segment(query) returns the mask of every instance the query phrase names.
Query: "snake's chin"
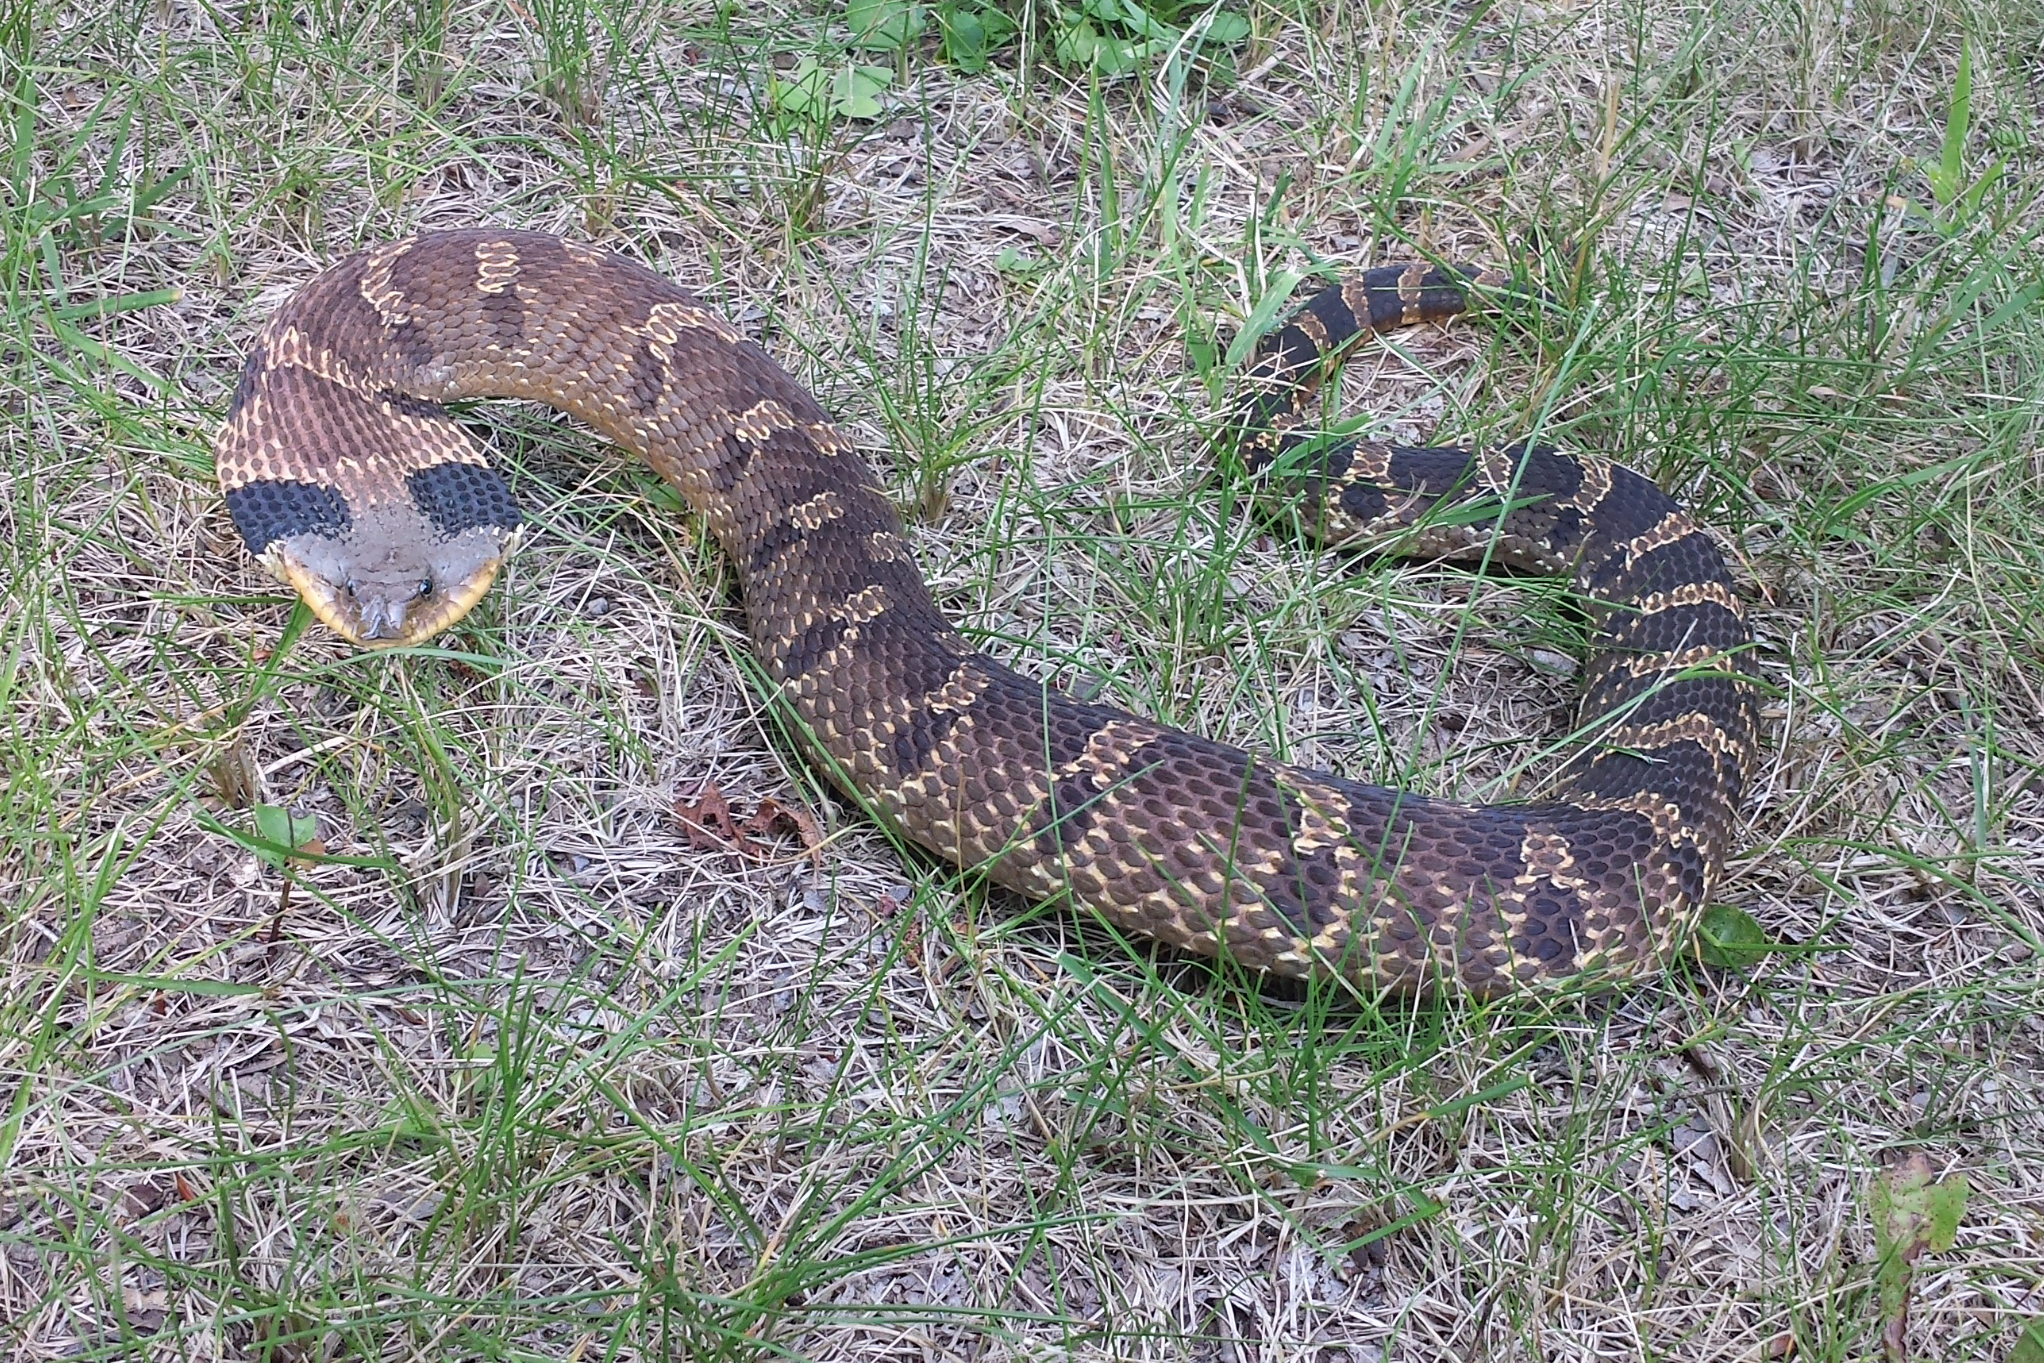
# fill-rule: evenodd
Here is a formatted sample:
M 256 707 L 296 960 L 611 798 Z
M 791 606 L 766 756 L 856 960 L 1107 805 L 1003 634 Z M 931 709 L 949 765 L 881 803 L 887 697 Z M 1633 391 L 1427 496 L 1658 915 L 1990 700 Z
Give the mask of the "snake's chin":
M 275 541 L 263 557 L 270 570 L 294 589 L 322 623 L 352 643 L 368 650 L 420 645 L 460 621 L 488 591 L 519 538 L 518 531 L 488 525 L 425 541 L 423 548 L 389 553 L 390 540 L 359 522 L 344 534 L 306 533 Z
M 428 600 L 406 600 L 394 594 L 372 594 L 359 588 L 351 598 L 342 587 L 285 554 L 279 554 L 279 576 L 295 590 L 323 624 L 356 646 L 372 650 L 420 645 L 459 622 L 492 585 L 502 562 L 497 560 L 451 590 L 440 591 Z

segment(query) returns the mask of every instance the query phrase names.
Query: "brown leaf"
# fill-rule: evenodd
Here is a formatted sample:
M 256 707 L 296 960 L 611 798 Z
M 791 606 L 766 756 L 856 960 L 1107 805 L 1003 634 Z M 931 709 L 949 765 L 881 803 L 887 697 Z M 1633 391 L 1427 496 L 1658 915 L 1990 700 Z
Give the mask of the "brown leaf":
M 787 806 L 767 797 L 761 801 L 755 813 L 745 824 L 742 831 L 768 837 L 791 833 L 799 837 L 805 850 L 817 867 L 821 870 L 821 853 L 824 841 L 821 825 L 813 813 L 801 806 Z
M 161 1208 L 169 1199 L 171 1188 L 166 1184 L 153 1179 L 145 1179 L 126 1186 L 122 1201 L 122 1211 L 132 1218 L 143 1217 Z
M 762 800 L 749 818 L 739 821 L 728 798 L 714 782 L 708 782 L 692 797 L 676 797 L 674 810 L 695 850 L 728 852 L 756 862 L 767 862 L 773 854 L 754 839 L 773 838 L 792 833 L 800 838 L 807 853 L 821 866 L 822 830 L 816 816 L 800 806 L 786 805 L 769 798 Z
M 678 796 L 673 807 L 693 849 L 709 851 L 737 851 L 745 855 L 748 850 L 743 832 L 733 819 L 728 801 L 714 781 L 701 787 L 693 799 Z

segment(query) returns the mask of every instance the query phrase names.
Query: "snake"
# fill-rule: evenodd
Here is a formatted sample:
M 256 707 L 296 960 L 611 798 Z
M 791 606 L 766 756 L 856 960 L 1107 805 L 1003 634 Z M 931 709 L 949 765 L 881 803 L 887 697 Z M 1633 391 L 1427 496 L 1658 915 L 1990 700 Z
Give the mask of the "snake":
M 1714 536 L 1651 479 L 1606 458 L 1528 442 L 1493 449 L 1406 446 L 1323 431 L 1314 394 L 1364 337 L 1473 310 L 1503 276 L 1471 266 L 1412 262 L 1369 268 L 1325 285 L 1253 346 L 1234 416 L 1236 467 L 1327 545 L 1456 558 L 1570 578 L 1589 632 L 1578 742 L 1536 799 L 1471 805 L 1291 765 L 1033 680 L 977 648 L 942 612 L 911 554 L 900 511 L 850 439 L 802 384 L 701 298 L 625 255 L 532 231 L 472 227 L 386 241 L 340 260 L 301 286 L 257 332 L 213 450 L 228 513 L 249 550 L 333 631 L 366 649 L 418 644 L 459 621 L 484 594 L 519 539 L 525 520 L 504 478 L 445 404 L 484 396 L 537 400 L 569 414 L 642 458 L 683 497 L 734 564 L 756 658 L 806 757 L 872 816 L 942 860 L 1024 896 L 1089 909 L 1123 932 L 1276 976 L 1329 979 L 1379 993 L 1461 992 L 1476 998 L 1637 978 L 1679 958 L 1725 868 L 1759 759 L 1761 689 L 1746 608 Z

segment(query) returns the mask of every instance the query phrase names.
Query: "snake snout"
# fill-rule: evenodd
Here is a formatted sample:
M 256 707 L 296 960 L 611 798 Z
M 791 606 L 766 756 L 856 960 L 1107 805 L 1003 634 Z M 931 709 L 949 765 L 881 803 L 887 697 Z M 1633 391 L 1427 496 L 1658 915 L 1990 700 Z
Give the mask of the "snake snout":
M 448 535 L 413 508 L 366 506 L 341 533 L 305 533 L 277 540 L 263 557 L 329 628 L 360 647 L 381 648 L 420 644 L 459 621 L 486 592 L 519 537 L 517 530 L 496 525 L 476 526 Z
M 365 643 L 399 643 L 406 639 L 406 617 L 416 597 L 404 598 L 380 588 L 365 593 L 358 584 L 350 589 L 350 595 L 357 603 L 361 635 Z

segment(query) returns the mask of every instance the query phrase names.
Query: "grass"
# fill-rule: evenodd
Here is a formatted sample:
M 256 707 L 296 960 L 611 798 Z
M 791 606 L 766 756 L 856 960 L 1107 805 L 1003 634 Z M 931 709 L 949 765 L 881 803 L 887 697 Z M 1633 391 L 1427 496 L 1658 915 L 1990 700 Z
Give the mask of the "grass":
M 1907 1346 L 1919 1358 L 2001 1360 L 2044 1306 L 2044 462 L 2044 139 L 2023 60 L 2044 38 L 2028 6 L 1674 4 L 1473 10 L 1268 5 L 1229 68 L 1089 82 L 1032 40 L 975 78 L 911 53 L 878 120 L 789 126 L 764 99 L 770 72 L 838 53 L 844 27 L 817 10 L 507 4 L 20 6 L 0 22 L 8 179 L 0 326 L 0 781 L 0 1348 L 30 1358 L 1870 1358 L 1882 1347 L 1871 1183 L 1908 1152 L 1972 1184 L 1955 1245 L 1917 1263 Z M 253 327 L 323 261 L 410 229 L 475 221 L 548 228 L 620 248 L 700 287 L 825 398 L 896 491 L 940 598 L 990 651 L 1137 711 L 1355 776 L 1484 799 L 1533 790 L 1567 732 L 1579 622 L 1554 584 L 1316 552 L 1256 519 L 1213 455 L 1231 338 L 1311 272 L 1426 254 L 1526 264 L 1566 306 L 1523 326 L 1401 333 L 1354 361 L 1344 398 L 1396 439 L 1556 437 L 1623 456 L 1695 506 L 1739 561 L 1773 689 L 1765 774 L 1722 900 L 1757 917 L 1778 949 L 1748 975 L 1694 967 L 1593 999 L 1404 1004 L 1271 988 L 1002 895 L 893 844 L 799 763 L 750 670 L 728 565 L 629 459 L 548 415 L 477 408 L 537 527 L 503 584 L 441 648 L 364 658 L 305 623 L 238 545 L 211 481 L 208 446 Z M 673 806 L 705 786 L 814 811 L 830 832 L 818 859 L 783 838 L 759 861 L 692 846 Z M 286 874 L 255 834 L 254 804 L 312 816 L 322 851 Z M 1967 125 L 1951 135 L 1962 50 L 1971 50 Z

